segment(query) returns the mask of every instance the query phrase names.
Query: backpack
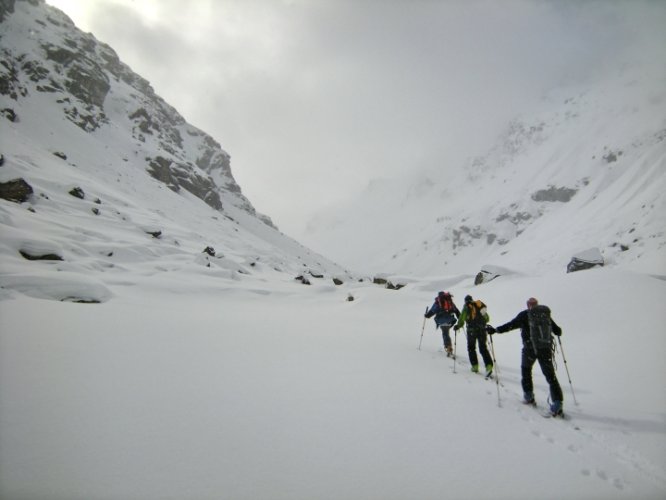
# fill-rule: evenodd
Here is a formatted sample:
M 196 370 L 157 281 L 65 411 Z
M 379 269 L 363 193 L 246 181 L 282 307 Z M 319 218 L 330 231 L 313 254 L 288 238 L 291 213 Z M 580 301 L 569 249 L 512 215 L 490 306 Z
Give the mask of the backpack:
M 530 330 L 530 336 L 535 349 L 551 348 L 552 344 L 552 331 L 550 309 L 544 305 L 537 305 L 528 310 L 528 319 Z
M 455 305 L 454 305 L 450 294 L 441 292 L 437 296 L 436 300 L 439 305 L 442 312 L 451 313 L 455 312 Z
M 466 306 L 468 309 L 467 323 L 469 327 L 480 329 L 484 328 L 486 324 L 486 320 L 483 313 L 485 313 L 486 309 L 486 305 L 480 300 L 477 300 L 472 302 L 467 303 Z

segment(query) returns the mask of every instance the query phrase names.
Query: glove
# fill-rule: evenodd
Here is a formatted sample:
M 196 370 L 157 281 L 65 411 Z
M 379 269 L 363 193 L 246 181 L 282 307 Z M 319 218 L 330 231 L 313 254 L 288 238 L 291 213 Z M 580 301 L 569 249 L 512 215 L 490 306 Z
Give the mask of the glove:
M 489 325 L 487 325 L 486 328 L 486 332 L 490 335 L 492 335 L 496 333 L 497 331 L 493 326 Z
M 456 332 L 461 328 L 460 325 L 456 324 L 453 328 Z
M 553 331 L 553 334 L 558 337 L 560 337 L 562 334 L 562 330 L 557 330 L 559 331 Z

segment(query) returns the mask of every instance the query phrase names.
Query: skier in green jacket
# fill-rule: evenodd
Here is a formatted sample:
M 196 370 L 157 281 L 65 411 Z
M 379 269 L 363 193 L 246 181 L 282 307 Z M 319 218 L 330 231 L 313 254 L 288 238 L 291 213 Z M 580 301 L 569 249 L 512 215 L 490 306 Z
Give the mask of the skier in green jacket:
M 467 344 L 467 348 L 472 372 L 479 372 L 479 367 L 476 346 L 478 342 L 479 351 L 484 361 L 486 372 L 486 377 L 491 377 L 493 369 L 493 361 L 487 347 L 487 338 L 486 325 L 489 321 L 486 305 L 480 300 L 473 300 L 472 295 L 468 295 L 464 298 L 465 303 L 457 323 L 454 327 L 455 331 L 459 330 L 466 322 Z

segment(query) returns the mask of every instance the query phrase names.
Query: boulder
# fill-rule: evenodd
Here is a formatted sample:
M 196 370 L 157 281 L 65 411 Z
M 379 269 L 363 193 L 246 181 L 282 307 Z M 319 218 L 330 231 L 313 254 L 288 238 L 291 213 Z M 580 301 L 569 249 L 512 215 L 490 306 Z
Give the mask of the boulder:
M 148 234 L 151 235 L 153 238 L 160 239 L 162 235 L 162 231 L 160 230 L 156 230 L 152 231 L 145 231 L 147 235 Z
M 73 187 L 69 192 L 70 195 L 77 198 L 81 199 L 85 199 L 85 194 L 82 188 L 78 187 Z
M 26 249 L 22 249 L 18 251 L 21 255 L 21 256 L 28 260 L 48 260 L 61 261 L 64 259 L 60 255 L 53 253 L 36 253 Z
M 19 121 L 17 119 L 18 117 L 15 111 L 11 108 L 3 108 L 0 112 L 3 115 L 11 122 L 15 122 Z
M 504 268 L 497 266 L 490 265 L 486 265 L 481 268 L 480 272 L 476 275 L 474 283 L 476 285 L 478 285 L 489 282 L 496 278 L 500 276 L 514 274 L 515 272 L 509 269 Z
M 592 248 L 582 252 L 581 252 L 572 256 L 571 260 L 567 266 L 567 273 L 588 269 L 595 267 L 604 266 L 604 260 L 603 256 L 598 248 Z
M 20 178 L 1 183 L 0 184 L 0 198 L 17 203 L 22 203 L 28 200 L 33 193 L 33 189 L 24 179 Z

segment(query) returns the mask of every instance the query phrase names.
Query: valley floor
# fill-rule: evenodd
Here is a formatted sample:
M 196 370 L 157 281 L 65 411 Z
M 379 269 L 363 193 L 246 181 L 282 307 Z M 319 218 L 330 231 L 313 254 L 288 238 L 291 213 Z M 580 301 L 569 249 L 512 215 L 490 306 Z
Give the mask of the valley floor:
M 666 497 L 666 413 L 663 314 L 660 309 L 666 281 L 612 270 L 583 273 L 499 279 L 477 288 L 468 279 L 450 288 L 458 302 L 469 292 L 488 303 L 492 325 L 506 322 L 519 312 L 527 296 L 536 295 L 552 307 L 555 320 L 564 328 L 563 341 L 578 406 L 574 402 L 560 353 L 558 371 L 570 420 L 543 419 L 539 411 L 520 404 L 520 333 L 513 332 L 493 337 L 501 386 L 469 371 L 463 335 L 457 334 L 457 362 L 437 352 L 442 339 L 428 320 L 421 347 L 418 351 L 424 311 L 446 279 L 413 282 L 399 292 L 362 284 L 337 287 L 317 281 L 311 288 L 287 282 L 248 280 L 235 284 L 154 277 L 110 286 L 115 296 L 103 304 L 85 305 L 33 299 L 15 293 L 0 302 L 0 497 L 10 499 L 366 499 L 657 499 Z M 538 367 L 534 370 L 538 401 L 545 409 L 547 389 Z

